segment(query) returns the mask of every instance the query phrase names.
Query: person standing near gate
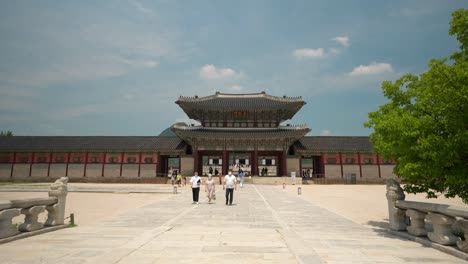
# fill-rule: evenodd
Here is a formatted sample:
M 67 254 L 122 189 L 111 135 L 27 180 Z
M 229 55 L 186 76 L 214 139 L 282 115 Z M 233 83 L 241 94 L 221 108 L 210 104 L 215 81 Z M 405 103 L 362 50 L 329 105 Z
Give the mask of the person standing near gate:
M 199 195 L 201 183 L 201 179 L 198 175 L 198 172 L 194 172 L 194 176 L 192 176 L 190 181 L 192 186 L 192 192 L 193 200 L 193 204 L 199 204 Z
M 235 189 L 236 191 L 237 187 L 236 182 L 236 178 L 232 173 L 232 171 L 229 171 L 228 175 L 226 175 L 224 180 L 223 189 L 226 189 L 226 204 L 227 206 L 229 201 L 229 205 L 232 205 L 233 199 L 233 194 Z

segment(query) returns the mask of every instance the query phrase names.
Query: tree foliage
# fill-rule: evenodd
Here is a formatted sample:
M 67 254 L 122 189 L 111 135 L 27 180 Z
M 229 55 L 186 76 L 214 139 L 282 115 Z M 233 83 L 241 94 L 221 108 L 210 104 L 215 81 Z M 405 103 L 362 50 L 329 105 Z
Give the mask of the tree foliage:
M 369 138 L 377 152 L 387 158 L 392 158 L 396 160 L 397 164 L 394 169 L 394 173 L 402 178 L 406 184 L 404 190 L 410 193 L 426 193 L 431 198 L 443 194 L 447 197 L 459 196 L 463 199 L 464 203 L 468 203 L 468 73 L 468 10 L 460 9 L 452 13 L 452 20 L 450 24 L 450 35 L 455 35 L 460 44 L 460 50 L 455 52 L 448 58 L 431 60 L 428 65 L 428 71 L 418 75 L 406 74 L 394 82 L 386 81 L 382 83 L 382 89 L 389 102 L 379 107 L 377 111 L 369 113 L 369 120 L 364 126 L 374 129 Z
M 5 131 L 0 131 L 0 136 L 13 136 L 13 132 L 9 130 Z

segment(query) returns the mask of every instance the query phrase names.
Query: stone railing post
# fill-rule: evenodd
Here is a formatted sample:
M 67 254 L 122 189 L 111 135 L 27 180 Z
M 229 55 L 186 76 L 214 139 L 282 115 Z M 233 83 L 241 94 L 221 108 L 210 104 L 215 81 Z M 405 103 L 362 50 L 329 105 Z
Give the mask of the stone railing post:
M 434 213 L 428 213 L 426 219 L 432 223 L 433 227 L 433 232 L 428 232 L 427 236 L 430 240 L 443 245 L 455 245 L 458 239 L 452 232 L 452 226 L 456 221 L 455 217 Z
M 43 212 L 45 211 L 45 206 L 34 206 L 29 208 L 25 208 L 21 210 L 21 213 L 25 215 L 25 219 L 23 223 L 19 226 L 19 230 L 24 232 L 28 232 L 36 230 L 43 228 L 43 224 L 38 222 L 38 215 Z
M 11 209 L 7 209 L 0 211 L 0 238 L 4 238 L 12 236 L 18 233 L 19 232 L 16 226 L 17 225 L 13 225 L 12 220 L 14 217 L 21 215 L 20 214 L 21 209 L 15 208 Z
M 425 228 L 425 220 L 424 222 L 427 213 L 418 211 L 413 209 L 407 209 L 406 214 L 406 216 L 410 217 L 410 226 L 407 226 L 407 232 L 415 236 L 426 236 L 427 232 Z
M 457 221 L 456 225 L 463 231 L 465 240 L 461 240 L 457 241 L 457 245 L 460 250 L 464 252 L 468 253 L 468 220 L 466 219 L 461 219 Z
M 389 178 L 386 183 L 386 188 L 387 190 L 386 195 L 388 203 L 389 215 L 389 221 L 390 229 L 400 231 L 406 230 L 405 215 L 405 210 L 396 207 L 395 204 L 397 200 L 405 200 L 405 195 L 402 189 L 399 184 L 395 179 Z
M 48 218 L 45 224 L 47 226 L 60 225 L 64 224 L 65 213 L 66 197 L 68 192 L 67 185 L 68 181 L 68 177 L 62 177 L 53 183 L 52 183 L 50 187 L 49 193 L 49 197 L 53 197 L 57 198 L 57 204 L 51 205 L 46 207 L 48 214 Z

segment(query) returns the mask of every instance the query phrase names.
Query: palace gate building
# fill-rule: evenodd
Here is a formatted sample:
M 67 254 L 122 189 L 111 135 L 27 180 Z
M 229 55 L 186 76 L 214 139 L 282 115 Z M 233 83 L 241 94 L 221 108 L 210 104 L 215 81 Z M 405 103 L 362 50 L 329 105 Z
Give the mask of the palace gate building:
M 224 174 L 231 170 L 236 174 L 242 169 L 247 175 L 263 177 L 287 176 L 296 171 L 297 177 L 332 179 L 342 179 L 354 173 L 358 182 L 379 182 L 391 176 L 394 165 L 393 161 L 383 159 L 373 151 L 368 137 L 334 136 L 306 136 L 311 130 L 305 125 L 283 124 L 288 120 L 292 119 L 305 103 L 301 97 L 280 97 L 269 95 L 264 92 L 252 94 L 225 94 L 217 92 L 213 95 L 204 97 L 179 97 L 175 103 L 192 119 L 197 120 L 201 125 L 178 123 L 173 125 L 158 136 L 22 136 L 0 137 L 0 181 L 37 181 L 67 176 L 73 181 L 106 182 L 154 182 L 158 179 L 166 179 L 169 171 L 179 171 L 188 176 L 193 175 L 195 170 L 201 175 L 218 172 Z

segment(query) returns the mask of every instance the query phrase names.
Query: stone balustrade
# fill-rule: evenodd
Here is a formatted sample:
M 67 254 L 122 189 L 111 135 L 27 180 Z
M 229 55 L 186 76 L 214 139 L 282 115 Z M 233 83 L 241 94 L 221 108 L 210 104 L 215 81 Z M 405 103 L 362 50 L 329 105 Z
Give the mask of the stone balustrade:
M 48 191 L 49 198 L 38 198 L 15 200 L 0 200 L 0 239 L 16 235 L 20 232 L 28 232 L 38 230 L 44 228 L 44 226 L 50 226 L 63 225 L 65 217 L 65 206 L 66 202 L 68 177 L 62 177 L 51 184 L 49 192 Z M 21 215 L 21 214 L 25 215 L 24 222 L 18 225 L 14 225 L 12 221 L 14 217 Z M 38 221 L 38 215 L 46 211 L 47 211 L 47 219 L 44 224 Z
M 395 179 L 387 179 L 387 196 L 389 212 L 389 219 L 390 229 L 398 231 L 406 231 L 413 236 L 426 237 L 433 242 L 443 245 L 450 246 L 456 246 L 462 251 L 468 253 L 468 208 L 463 207 L 421 202 L 405 201 L 405 196 L 403 190 Z M 459 234 L 456 237 L 455 233 Z

